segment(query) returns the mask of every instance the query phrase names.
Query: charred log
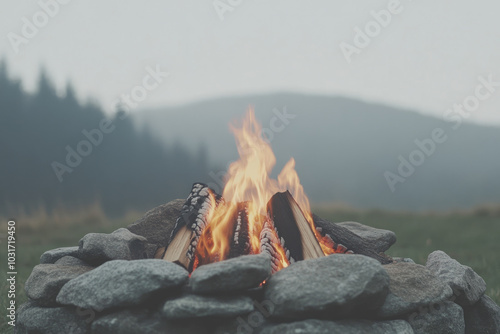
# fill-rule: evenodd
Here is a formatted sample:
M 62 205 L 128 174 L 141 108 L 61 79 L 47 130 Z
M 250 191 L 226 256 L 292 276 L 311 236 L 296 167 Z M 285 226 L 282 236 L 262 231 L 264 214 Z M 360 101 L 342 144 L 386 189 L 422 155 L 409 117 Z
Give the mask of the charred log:
M 241 203 L 238 203 L 238 207 L 236 215 L 235 220 L 233 235 L 231 242 L 231 246 L 230 251 L 228 257 L 231 258 L 237 257 L 241 255 L 250 254 L 250 239 L 249 226 L 247 205 L 246 201 Z
M 192 266 L 195 255 L 197 243 L 202 233 L 208 224 L 207 220 L 207 216 L 213 205 L 212 195 L 217 203 L 221 201 L 221 197 L 213 192 L 209 187 L 201 183 L 195 183 L 183 207 L 170 237 L 170 241 L 166 249 L 163 259 L 179 263 L 188 269 Z
M 285 253 L 286 258 L 288 263 L 292 263 L 296 261 L 290 256 L 290 251 L 285 248 L 281 242 L 278 236 L 272 221 L 266 220 L 263 226 L 262 230 L 260 234 L 260 251 L 261 253 L 269 255 L 271 259 L 272 273 L 276 272 L 283 268 L 284 264 L 282 262 L 282 255 L 280 254 L 279 247 L 281 247 Z
M 272 259 L 274 273 L 293 262 L 323 256 L 329 248 L 336 253 L 353 253 L 372 257 L 384 264 L 392 262 L 391 258 L 382 253 L 377 253 L 368 241 L 341 226 L 327 221 L 313 215 L 314 224 L 319 234 L 315 233 L 301 209 L 290 193 L 287 191 L 273 195 L 267 206 L 267 217 L 262 217 L 264 223 L 260 235 L 260 252 L 268 254 Z M 208 215 L 215 206 L 225 206 L 223 199 L 204 184 L 195 183 L 182 209 L 171 235 L 169 245 L 157 251 L 155 257 L 175 262 L 192 271 L 194 267 L 219 260 L 219 254 L 196 254 L 201 249 L 205 249 L 202 244 L 198 245 L 202 236 L 204 241 L 210 245 L 211 239 L 211 227 L 208 220 Z M 251 225 L 248 219 L 248 203 L 238 203 L 236 208 L 229 206 L 234 224 L 230 224 L 232 233 L 230 233 L 230 246 L 227 257 L 231 258 L 251 253 L 251 232 Z M 316 237 L 321 234 L 321 245 Z
M 373 248 L 368 241 L 345 228 L 336 224 L 323 219 L 316 215 L 313 215 L 313 219 L 316 227 L 323 237 L 325 236 L 331 239 L 337 252 L 360 254 L 374 258 L 384 265 L 392 262 L 391 258 L 383 253 L 377 253 Z
M 197 225 L 205 223 L 201 218 L 207 213 L 211 205 L 210 194 L 212 194 L 220 199 L 220 196 L 216 195 L 209 187 L 201 183 L 194 183 L 192 189 L 187 199 L 182 208 L 181 213 L 177 220 L 173 230 L 170 236 L 170 243 L 178 232 L 183 226 L 187 226 L 193 230 L 196 229 Z
M 271 218 L 281 243 L 290 253 L 290 257 L 297 261 L 307 259 L 316 258 L 324 256 L 322 249 L 301 209 L 290 193 L 288 191 L 281 193 L 276 193 L 269 202 L 268 207 L 268 214 Z

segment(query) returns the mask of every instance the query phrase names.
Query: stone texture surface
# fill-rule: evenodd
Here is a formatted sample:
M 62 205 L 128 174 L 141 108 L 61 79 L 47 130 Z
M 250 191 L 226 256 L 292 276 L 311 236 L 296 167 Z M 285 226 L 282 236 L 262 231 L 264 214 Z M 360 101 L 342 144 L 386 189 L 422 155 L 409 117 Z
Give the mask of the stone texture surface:
M 166 318 L 171 320 L 195 318 L 222 317 L 234 317 L 246 314 L 252 312 L 254 308 L 253 302 L 251 298 L 246 296 L 236 296 L 214 297 L 195 295 L 186 295 L 176 299 L 166 301 L 163 308 L 163 313 Z
M 41 255 L 40 259 L 40 263 L 43 264 L 52 264 L 54 263 L 61 258 L 65 256 L 77 256 L 79 248 L 80 247 L 76 246 L 74 247 L 64 247 L 51 250 L 47 251 Z
M 488 296 L 484 295 L 475 305 L 463 307 L 465 320 L 465 334 L 500 334 L 500 307 Z
M 192 273 L 189 284 L 193 292 L 202 294 L 217 293 L 228 293 L 257 287 L 266 279 L 271 275 L 271 262 L 268 256 L 264 254 L 247 255 L 219 262 L 209 264 L 199 267 Z
M 451 288 L 425 267 L 417 264 L 405 263 L 397 263 L 384 266 L 390 278 L 389 294 L 382 307 L 378 312 L 378 316 L 382 318 L 391 318 L 414 312 L 419 308 L 431 304 L 439 303 L 446 300 L 451 297 L 453 293 Z
M 406 321 L 400 320 L 376 322 L 361 320 L 328 321 L 320 320 L 306 320 L 304 321 L 296 322 L 285 324 L 272 325 L 264 328 L 259 334 L 331 334 L 335 333 L 350 334 L 361 334 L 365 333 L 374 334 L 412 334 L 414 333 L 411 327 Z
M 55 264 L 59 265 L 72 266 L 83 266 L 92 267 L 91 265 L 80 259 L 73 256 L 64 256 L 55 262 Z
M 408 320 L 413 329 L 416 334 L 426 334 L 430 333 L 435 334 L 465 334 L 465 329 L 464 314 L 462 308 L 458 305 L 451 301 L 447 301 L 438 304 L 430 305 L 410 315 Z
M 269 324 L 266 320 L 266 317 L 264 316 L 256 310 L 247 315 L 239 316 L 237 318 L 227 319 L 228 320 L 221 319 L 217 321 L 217 325 L 213 330 L 212 334 L 254 334 L 260 333 L 263 328 L 269 326 Z
M 415 261 L 413 259 L 409 258 L 397 257 L 393 257 L 393 261 L 396 263 L 404 262 L 405 263 L 411 263 L 415 264 Z
M 180 212 L 185 201 L 184 199 L 177 199 L 157 207 L 149 211 L 141 218 L 127 227 L 132 233 L 145 237 L 150 244 L 154 244 L 158 246 L 166 246 L 168 242 L 176 221 L 180 214 Z
M 387 273 L 379 262 L 371 258 L 360 255 L 333 254 L 322 258 L 300 261 L 276 273 L 266 282 L 264 295 L 264 299 L 275 303 L 271 313 L 273 317 L 294 319 L 311 317 L 316 318 L 326 318 L 330 319 L 362 314 L 368 312 L 372 312 L 381 307 L 388 293 L 389 277 Z
M 462 265 L 457 261 L 448 256 L 444 251 L 435 251 L 428 256 L 426 267 L 449 285 L 455 294 L 456 298 L 455 302 L 462 305 L 471 305 L 477 302 L 484 294 L 486 290 L 486 284 L 484 280 L 468 266 Z
M 125 310 L 106 315 L 96 320 L 92 324 L 92 334 L 108 334 L 112 333 L 127 334 L 195 334 L 209 334 L 209 328 L 193 321 L 185 322 L 170 322 L 163 318 L 159 312 L 152 313 L 140 310 Z
M 56 304 L 56 298 L 61 288 L 69 281 L 91 270 L 93 267 L 83 266 L 67 266 L 55 264 L 41 264 L 36 266 L 35 266 L 31 274 L 25 284 L 25 290 L 28 297 L 42 305 L 50 306 Z
M 89 332 L 88 318 L 81 315 L 76 308 L 62 307 L 47 308 L 38 306 L 34 302 L 29 302 L 19 307 L 15 329 L 15 333 L 20 334 L 85 334 Z
M 57 302 L 66 305 L 73 305 L 85 308 L 89 308 L 99 311 L 117 307 L 137 305 L 150 297 L 180 289 L 188 280 L 188 272 L 178 265 L 162 260 L 147 259 L 143 260 L 127 261 L 121 260 L 109 261 L 95 269 L 76 278 L 64 285 L 57 297 Z
M 355 222 L 342 222 L 337 224 L 348 229 L 352 232 L 360 236 L 369 241 L 374 248 L 378 252 L 383 252 L 389 249 L 396 241 L 396 235 L 394 232 L 387 230 L 379 229 L 368 226 Z
M 124 228 L 121 228 L 110 234 L 98 233 L 91 233 L 86 235 L 80 240 L 79 245 L 78 257 L 93 265 L 98 265 L 111 260 L 132 260 L 145 258 L 147 257 L 146 250 L 146 238 L 137 235 Z

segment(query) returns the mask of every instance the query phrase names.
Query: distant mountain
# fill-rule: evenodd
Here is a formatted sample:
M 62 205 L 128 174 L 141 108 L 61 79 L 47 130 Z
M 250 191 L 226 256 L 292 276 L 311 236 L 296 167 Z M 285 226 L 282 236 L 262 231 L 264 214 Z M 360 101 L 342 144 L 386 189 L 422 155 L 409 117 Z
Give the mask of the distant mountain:
M 137 126 L 150 128 L 154 134 L 168 143 L 177 142 L 191 149 L 208 148 L 209 162 L 223 167 L 214 170 L 215 174 L 225 169 L 228 162 L 238 158 L 233 137 L 228 128 L 230 120 L 238 120 L 244 115 L 249 105 L 255 106 L 256 115 L 265 128 L 274 129 L 271 143 L 278 160 L 276 174 L 290 157 L 296 158 L 298 172 L 305 189 L 313 202 L 345 202 L 357 207 L 375 207 L 391 209 L 430 210 L 469 207 L 487 202 L 500 202 L 500 128 L 464 123 L 455 131 L 452 123 L 410 111 L 346 98 L 281 93 L 283 94 L 253 95 L 209 100 L 182 106 L 143 111 L 134 116 Z M 282 129 L 282 121 L 273 121 L 284 109 L 295 117 Z M 400 156 L 411 164 L 410 157 L 415 164 L 423 163 L 418 167 L 405 166 L 399 174 Z M 205 182 L 215 182 L 214 178 L 207 174 Z M 415 140 L 420 140 L 422 148 L 416 145 Z M 430 141 L 434 130 L 434 146 Z M 387 178 L 393 183 L 393 192 Z

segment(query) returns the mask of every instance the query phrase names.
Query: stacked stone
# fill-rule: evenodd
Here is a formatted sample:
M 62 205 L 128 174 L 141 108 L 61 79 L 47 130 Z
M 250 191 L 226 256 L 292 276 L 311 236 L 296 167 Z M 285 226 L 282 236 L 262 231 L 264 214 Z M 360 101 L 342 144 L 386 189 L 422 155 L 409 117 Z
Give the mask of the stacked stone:
M 199 267 L 191 275 L 181 266 L 162 260 L 150 259 L 157 247 L 165 245 L 164 236 L 169 236 L 184 201 L 174 201 L 151 211 L 127 229 L 120 229 L 110 234 L 89 234 L 82 238 L 78 247 L 60 248 L 46 252 L 41 257 L 41 264 L 35 267 L 25 286 L 30 301 L 18 309 L 16 333 L 199 333 L 203 334 L 344 333 L 431 333 L 435 334 L 448 333 L 500 333 L 500 308 L 485 294 L 486 286 L 485 281 L 470 268 L 462 265 L 439 250 L 430 254 L 426 266 L 415 264 L 411 259 L 399 258 L 392 264 L 382 265 L 374 259 L 360 255 L 336 254 L 321 258 L 297 262 L 271 276 L 271 259 L 265 254 L 243 256 Z M 380 249 L 387 250 L 395 241 L 394 232 L 376 229 L 356 223 L 345 223 L 344 227 L 351 227 L 353 232 L 371 240 Z

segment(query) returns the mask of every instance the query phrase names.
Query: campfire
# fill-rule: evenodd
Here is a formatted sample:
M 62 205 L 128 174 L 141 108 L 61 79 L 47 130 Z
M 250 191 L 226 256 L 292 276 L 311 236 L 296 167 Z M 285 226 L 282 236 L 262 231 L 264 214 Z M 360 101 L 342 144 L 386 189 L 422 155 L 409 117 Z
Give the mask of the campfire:
M 191 272 L 199 266 L 243 255 L 265 253 L 271 257 L 273 273 L 278 271 L 297 261 L 316 258 L 335 253 L 358 253 L 378 259 L 382 263 L 392 262 L 385 254 L 377 254 L 363 239 L 346 229 L 325 222 L 311 213 L 310 204 L 295 168 L 295 161 L 292 157 L 278 175 L 277 179 L 273 179 L 270 175 L 276 163 L 276 158 L 267 140 L 262 135 L 262 127 L 256 119 L 254 112 L 250 109 L 241 124 L 229 126 L 235 137 L 240 159 L 230 164 L 222 196 L 202 183 L 194 184 L 172 232 L 168 246 L 159 249 L 155 257 L 180 264 Z
M 82 238 L 77 246 L 54 249 L 44 253 L 24 286 L 28 301 L 17 310 L 16 329 L 18 333 L 191 333 L 208 334 L 241 333 L 271 334 L 278 333 L 369 333 L 375 334 L 432 333 L 499 333 L 500 309 L 485 293 L 487 284 L 478 274 L 441 251 L 431 252 L 424 267 L 407 258 L 392 258 L 384 254 L 396 241 L 395 233 L 354 222 L 332 223 L 312 214 L 308 200 L 295 169 L 295 161 L 291 159 L 275 179 L 269 177 L 276 160 L 268 142 L 260 135 L 261 127 L 250 110 L 241 125 L 232 127 L 241 159 L 230 165 L 224 190 L 221 195 L 202 183 L 195 183 L 186 201 L 177 199 L 152 209 L 134 223 L 111 233 L 89 233 Z

